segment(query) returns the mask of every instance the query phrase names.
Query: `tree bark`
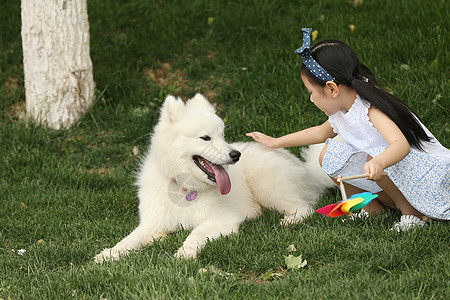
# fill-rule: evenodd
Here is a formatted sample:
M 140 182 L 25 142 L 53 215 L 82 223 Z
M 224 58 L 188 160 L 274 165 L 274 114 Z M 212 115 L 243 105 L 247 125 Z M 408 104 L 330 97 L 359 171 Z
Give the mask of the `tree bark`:
M 81 115 L 88 111 L 93 99 L 95 87 L 92 62 L 90 58 L 89 27 L 86 0 L 21 0 L 22 18 L 22 39 L 27 116 L 53 129 L 68 128 L 79 119 Z

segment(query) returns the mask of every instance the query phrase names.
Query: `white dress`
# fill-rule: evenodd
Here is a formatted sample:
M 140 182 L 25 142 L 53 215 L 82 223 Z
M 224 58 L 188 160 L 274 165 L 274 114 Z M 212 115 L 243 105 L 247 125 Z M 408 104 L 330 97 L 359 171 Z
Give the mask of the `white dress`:
M 423 151 L 412 147 L 410 153 L 401 161 L 385 170 L 389 177 L 400 190 L 413 207 L 423 214 L 434 219 L 450 220 L 450 150 L 442 146 L 426 127 L 421 123 L 428 136 L 432 137 L 432 141 L 423 143 Z M 374 157 L 382 153 L 386 148 L 388 144 L 370 121 L 367 113 L 371 104 L 361 99 L 357 94 L 356 100 L 348 112 L 340 111 L 329 117 L 329 121 L 335 133 L 340 135 L 347 143 L 330 139 L 327 141 L 328 149 L 322 164 L 323 170 L 332 177 L 364 174 L 364 165 L 367 161 L 368 155 Z M 364 179 L 349 180 L 348 183 L 370 192 L 376 193 L 382 190 L 375 182 Z

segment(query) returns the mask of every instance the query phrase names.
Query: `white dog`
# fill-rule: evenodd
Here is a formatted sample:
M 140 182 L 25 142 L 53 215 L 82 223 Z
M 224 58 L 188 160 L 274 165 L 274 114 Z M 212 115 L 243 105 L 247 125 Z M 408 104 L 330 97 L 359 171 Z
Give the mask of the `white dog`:
M 285 224 L 297 223 L 310 214 L 320 194 L 328 187 L 334 186 L 332 182 L 320 168 L 318 161 L 319 154 L 323 146 L 313 146 L 302 152 L 306 162 L 302 162 L 288 151 L 283 149 L 273 150 L 255 142 L 228 144 L 224 139 L 224 123 L 215 113 L 215 109 L 202 95 L 198 94 L 186 103 L 169 95 L 165 101 L 161 110 L 159 122 L 154 129 L 148 154 L 144 160 L 137 181 L 138 188 L 140 223 L 138 227 L 111 249 L 105 249 L 94 258 L 98 262 L 114 259 L 127 254 L 129 250 L 136 249 L 181 228 L 193 229 L 175 256 L 194 259 L 207 241 L 237 232 L 241 223 L 247 218 L 253 218 L 261 214 L 262 208 L 272 208 L 285 213 L 285 217 L 281 222 Z

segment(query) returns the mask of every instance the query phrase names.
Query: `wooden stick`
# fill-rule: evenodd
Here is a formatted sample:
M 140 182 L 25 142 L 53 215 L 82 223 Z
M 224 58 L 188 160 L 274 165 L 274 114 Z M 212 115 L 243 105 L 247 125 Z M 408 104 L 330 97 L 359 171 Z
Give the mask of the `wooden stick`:
M 354 175 L 345 177 L 339 176 L 336 178 L 337 182 L 338 182 L 341 183 L 339 182 L 355 179 L 364 178 L 369 176 L 369 174 L 361 174 L 359 175 Z M 388 175 L 385 171 L 383 174 L 384 175 Z
M 347 199 L 347 197 L 345 189 L 343 182 L 344 181 L 340 181 L 340 185 L 339 186 L 341 193 L 343 201 L 346 201 Z

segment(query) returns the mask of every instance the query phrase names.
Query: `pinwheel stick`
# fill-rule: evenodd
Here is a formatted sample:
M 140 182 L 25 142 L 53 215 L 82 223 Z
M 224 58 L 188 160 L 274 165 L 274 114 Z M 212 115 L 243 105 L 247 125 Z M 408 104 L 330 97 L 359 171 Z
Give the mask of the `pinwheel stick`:
M 343 182 L 349 180 L 355 179 L 364 178 L 369 176 L 369 174 L 358 174 L 360 175 L 355 175 L 343 177 L 339 175 L 336 179 L 336 180 L 339 184 L 339 187 L 342 195 L 343 201 L 345 201 L 347 200 L 347 196 L 345 190 L 345 188 Z M 384 176 L 387 175 L 388 175 L 385 171 L 383 174 Z

